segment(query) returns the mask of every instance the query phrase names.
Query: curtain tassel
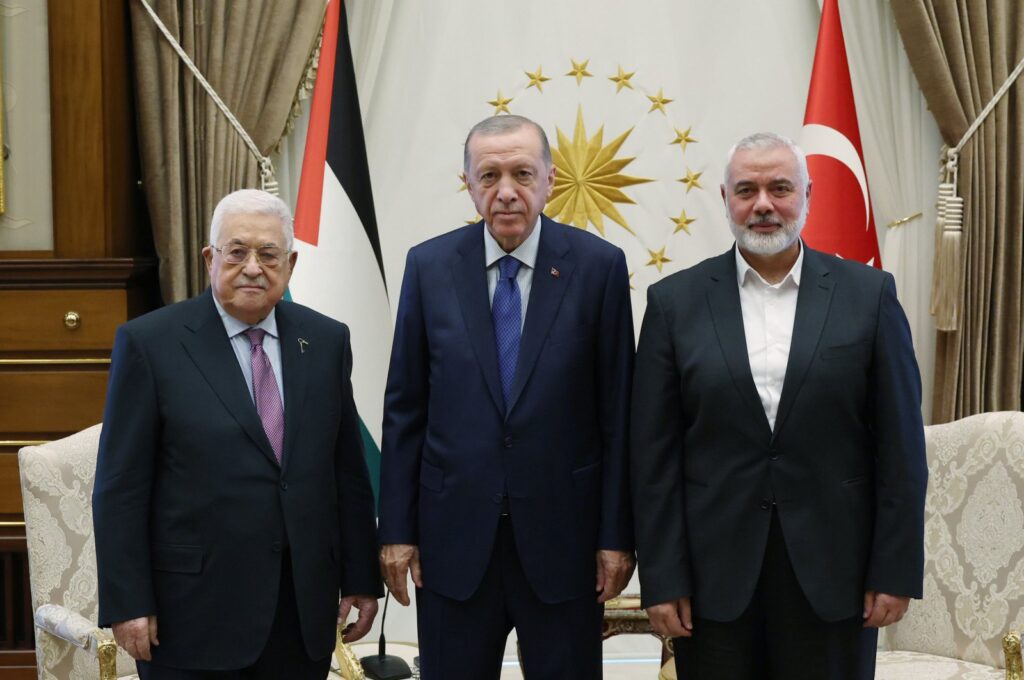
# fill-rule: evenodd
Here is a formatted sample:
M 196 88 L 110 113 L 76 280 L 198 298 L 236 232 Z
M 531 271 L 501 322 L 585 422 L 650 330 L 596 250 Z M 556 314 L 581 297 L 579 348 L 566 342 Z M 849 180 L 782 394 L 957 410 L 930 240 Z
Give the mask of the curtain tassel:
M 941 331 L 957 331 L 960 325 L 961 287 L 963 276 L 963 199 L 957 195 L 958 155 L 956 150 L 943 147 L 937 205 L 937 238 L 930 313 L 936 317 L 936 328 Z

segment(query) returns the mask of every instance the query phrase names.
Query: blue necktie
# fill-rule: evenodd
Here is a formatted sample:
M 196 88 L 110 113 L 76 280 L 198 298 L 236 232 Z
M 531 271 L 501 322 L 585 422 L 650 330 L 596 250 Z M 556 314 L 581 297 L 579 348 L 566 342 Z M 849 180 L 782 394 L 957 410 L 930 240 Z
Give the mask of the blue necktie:
M 520 264 L 519 260 L 511 256 L 505 256 L 498 261 L 500 274 L 492 301 L 492 313 L 497 349 L 499 370 L 506 410 L 509 404 L 517 365 L 521 333 L 521 296 L 516 277 Z

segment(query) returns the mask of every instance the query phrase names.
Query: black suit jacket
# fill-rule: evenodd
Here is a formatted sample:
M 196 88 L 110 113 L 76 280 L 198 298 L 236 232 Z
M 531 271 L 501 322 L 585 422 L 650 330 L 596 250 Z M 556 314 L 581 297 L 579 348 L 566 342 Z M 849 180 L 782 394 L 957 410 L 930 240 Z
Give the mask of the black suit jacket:
M 325 658 L 333 649 L 339 595 L 378 594 L 380 584 L 376 556 L 374 510 L 350 382 L 351 354 L 346 326 L 289 301 L 277 304 L 286 418 L 283 463 L 279 468 L 209 290 L 198 297 L 153 312 L 121 326 L 115 341 L 93 500 L 99 586 L 100 625 L 156 614 L 161 644 L 152 651 L 155 663 L 182 668 L 213 669 L 237 668 L 254 663 L 267 640 L 276 607 L 283 548 L 289 545 L 303 638 L 311 658 Z
M 750 601 L 759 575 L 774 500 L 796 575 L 815 612 L 826 621 L 859 615 L 865 589 L 920 598 L 923 568 L 923 508 L 927 474 L 920 407 L 920 380 L 907 321 L 896 297 L 894 282 L 890 274 L 805 248 L 791 348 L 774 432 L 770 428 L 751 375 L 739 298 L 734 250 L 707 260 L 651 286 L 637 354 L 632 415 L 631 455 L 640 577 L 645 606 L 690 596 L 697 616 L 726 622 L 739 616 Z
M 402 286 L 386 395 L 383 433 L 380 542 L 420 545 L 423 586 L 452 599 L 465 600 L 477 590 L 492 553 L 506 489 L 519 558 L 532 590 L 545 602 L 559 602 L 594 593 L 597 549 L 633 550 L 627 467 L 628 408 L 634 347 L 627 273 L 623 251 L 592 235 L 544 217 L 510 405 L 504 409 L 487 284 L 482 221 L 422 243 L 410 251 Z

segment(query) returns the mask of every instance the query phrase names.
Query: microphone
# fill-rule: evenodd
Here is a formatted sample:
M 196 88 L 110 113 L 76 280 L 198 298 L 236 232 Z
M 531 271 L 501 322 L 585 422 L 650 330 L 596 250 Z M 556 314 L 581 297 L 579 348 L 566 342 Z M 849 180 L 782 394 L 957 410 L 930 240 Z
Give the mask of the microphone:
M 378 646 L 378 654 L 362 657 L 360 663 L 367 677 L 373 680 L 400 680 L 412 677 L 412 673 L 407 663 L 400 657 L 386 654 L 386 643 L 384 629 L 388 604 L 390 597 L 390 589 L 386 594 L 385 602 L 381 620 L 381 631 Z

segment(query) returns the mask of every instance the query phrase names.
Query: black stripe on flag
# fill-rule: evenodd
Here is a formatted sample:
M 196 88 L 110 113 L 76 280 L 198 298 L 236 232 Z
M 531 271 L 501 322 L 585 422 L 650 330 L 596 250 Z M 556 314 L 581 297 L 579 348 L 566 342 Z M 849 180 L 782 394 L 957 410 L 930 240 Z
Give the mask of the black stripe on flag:
M 348 34 L 347 16 L 344 1 L 341 10 L 326 155 L 326 162 L 345 191 L 360 219 L 374 253 L 387 292 L 380 241 L 376 219 L 354 70 L 354 64 Z

